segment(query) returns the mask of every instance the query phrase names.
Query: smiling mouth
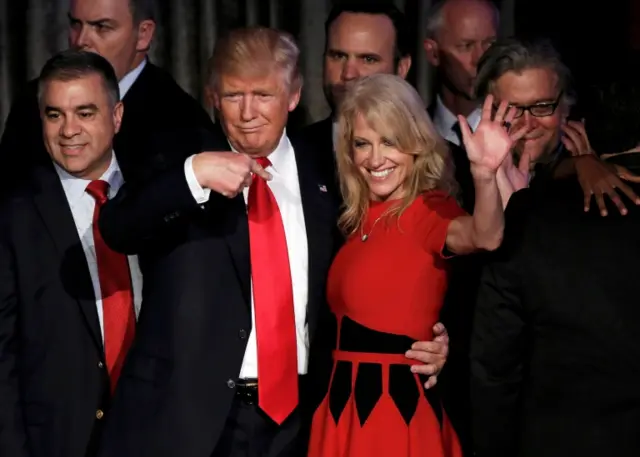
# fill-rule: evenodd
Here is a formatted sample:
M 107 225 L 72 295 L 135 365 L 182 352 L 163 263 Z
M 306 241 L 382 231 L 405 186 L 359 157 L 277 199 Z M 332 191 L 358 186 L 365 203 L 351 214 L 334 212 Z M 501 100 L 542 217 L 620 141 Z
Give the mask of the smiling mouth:
M 80 145 L 60 145 L 61 149 L 66 152 L 74 152 L 78 151 L 82 149 L 86 146 L 86 144 L 82 144 Z
M 254 127 L 240 127 L 239 130 L 244 133 L 250 133 L 255 132 L 261 129 L 264 126 L 258 126 Z
M 368 170 L 370 175 L 374 178 L 380 180 L 384 179 L 390 175 L 395 169 L 397 167 L 393 167 L 387 169 L 378 171 L 374 170 Z

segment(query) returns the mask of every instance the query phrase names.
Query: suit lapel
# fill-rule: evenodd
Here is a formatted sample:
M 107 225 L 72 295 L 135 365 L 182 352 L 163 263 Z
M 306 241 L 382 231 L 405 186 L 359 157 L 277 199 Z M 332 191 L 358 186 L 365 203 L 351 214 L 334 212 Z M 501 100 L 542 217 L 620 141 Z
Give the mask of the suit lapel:
M 209 205 L 210 208 L 228 208 L 225 221 L 225 237 L 234 265 L 237 274 L 241 284 L 242 293 L 249 311 L 251 310 L 251 277 L 250 254 L 250 246 L 247 211 L 243 195 L 241 194 L 230 200 L 225 197 L 212 193 L 210 198 L 214 199 L 213 205 Z M 231 146 L 226 139 L 224 132 L 216 126 L 215 135 L 204 140 L 205 146 L 202 150 L 231 150 Z M 225 138 L 224 142 L 218 144 L 217 139 Z M 213 217 L 219 218 L 220 214 L 213 214 Z M 223 199 L 222 204 L 219 203 L 219 199 Z M 215 140 L 212 144 L 208 140 Z
M 331 186 L 327 180 L 332 178 L 318 174 L 316 162 L 308 159 L 313 156 L 305 145 L 299 142 L 292 144 L 295 152 L 298 171 L 301 196 L 306 229 L 308 250 L 308 293 L 309 299 L 307 312 L 309 327 L 310 341 L 313 338 L 320 308 L 324 303 L 315 297 L 324 297 L 327 271 L 333 256 L 335 231 L 337 208 L 335 204 L 335 198 L 331 193 Z
M 234 265 L 237 274 L 241 284 L 242 292 L 244 299 L 249 310 L 251 303 L 251 278 L 250 255 L 250 247 L 247 212 L 243 196 L 240 194 L 233 199 L 222 203 L 229 208 L 225 220 L 225 237 Z M 219 218 L 220 214 L 213 214 L 212 217 Z M 227 198 L 215 196 L 214 198 Z
M 60 256 L 61 262 L 60 274 L 64 289 L 69 295 L 77 300 L 89 330 L 98 348 L 103 351 L 102 337 L 96 307 L 96 300 L 87 262 L 70 209 L 61 184 L 57 175 L 51 167 L 40 167 L 34 172 L 40 188 L 34 196 L 34 203 L 43 220 L 48 231 L 51 236 Z

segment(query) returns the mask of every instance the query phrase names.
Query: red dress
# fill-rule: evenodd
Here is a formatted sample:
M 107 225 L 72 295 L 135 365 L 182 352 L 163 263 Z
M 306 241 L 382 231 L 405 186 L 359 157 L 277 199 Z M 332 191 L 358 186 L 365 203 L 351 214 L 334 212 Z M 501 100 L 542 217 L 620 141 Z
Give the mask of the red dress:
M 350 238 L 339 252 L 329 272 L 327 293 L 330 306 L 340 322 L 329 391 L 314 415 L 308 457 L 458 457 L 462 455 L 457 437 L 443 409 L 436 387 L 428 390 L 422 388 L 426 379 L 410 372 L 412 361 L 403 356 L 414 341 L 429 341 L 433 339 L 432 328 L 437 321 L 447 287 L 446 261 L 442 254 L 449 222 L 464 213 L 453 199 L 440 192 L 432 191 L 418 198 L 399 218 L 383 218 L 373 224 L 393 202 L 372 203 L 362 232 L 369 236 L 364 243 L 359 232 Z

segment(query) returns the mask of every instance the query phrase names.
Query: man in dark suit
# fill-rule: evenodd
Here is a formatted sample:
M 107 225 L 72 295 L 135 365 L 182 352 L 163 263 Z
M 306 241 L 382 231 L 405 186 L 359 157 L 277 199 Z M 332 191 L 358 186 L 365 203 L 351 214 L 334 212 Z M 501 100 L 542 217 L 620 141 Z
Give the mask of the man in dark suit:
M 119 82 L 121 98 L 126 108 L 120 132 L 115 137 L 114 148 L 122 165 L 145 163 L 149 159 L 150 150 L 148 140 L 155 132 L 178 131 L 190 127 L 210 128 L 212 124 L 207 112 L 190 96 L 179 87 L 169 74 L 151 63 L 146 56 L 155 34 L 155 15 L 154 0 L 71 0 L 69 14 L 69 47 L 96 52 L 106 58 L 114 67 Z M 25 91 L 14 102 L 6 123 L 0 146 L 0 162 L 4 170 L 10 170 L 0 187 L 4 192 L 15 184 L 22 171 L 37 163 L 45 163 L 49 160 L 42 144 L 41 125 L 37 101 L 37 81 L 31 81 Z
M 108 61 L 93 52 L 67 51 L 51 58 L 42 70 L 39 88 L 44 137 L 51 164 L 32 167 L 29 173 L 17 170 L 24 183 L 5 203 L 0 212 L 0 455 L 15 457 L 90 457 L 95 455 L 105 415 L 127 351 L 135 331 L 135 320 L 141 304 L 142 284 L 136 257 L 128 257 L 109 250 L 93 225 L 105 199 L 115 194 L 123 181 L 123 175 L 113 153 L 112 138 L 120 127 L 123 110 L 116 76 Z
M 102 456 L 157 457 L 297 456 L 304 455 L 311 415 L 324 394 L 331 367 L 330 350 L 336 339 L 325 299 L 326 278 L 334 253 L 342 241 L 336 226 L 338 208 L 325 175 L 318 169 L 314 144 L 288 138 L 285 128 L 287 117 L 299 102 L 301 82 L 298 70 L 298 47 L 289 35 L 269 28 L 238 29 L 217 41 L 213 57 L 215 102 L 228 143 L 207 143 L 208 150 L 230 150 L 235 152 L 202 153 L 186 158 L 184 165 L 158 176 L 143 185 L 126 186 L 106 208 L 99 223 L 105 240 L 119 252 L 146 252 L 154 259 L 145 283 L 145 309 L 107 427 Z
M 602 218 L 595 208 L 586 214 L 575 201 L 581 199 L 582 192 L 577 182 L 572 179 L 530 188 L 514 194 L 507 208 L 503 247 L 485 270 L 481 285 L 472 338 L 472 385 L 475 449 L 479 457 L 602 456 L 630 457 L 640 455 L 640 393 L 638 386 L 640 379 L 640 308 L 638 304 L 640 285 L 637 275 L 637 263 L 640 256 L 640 208 L 629 203 L 627 216 L 620 215 L 608 201 L 610 215 Z
M 323 86 L 326 99 L 333 114 L 347 83 L 363 76 L 378 73 L 391 73 L 406 78 L 411 66 L 410 50 L 413 44 L 409 26 L 403 13 L 390 0 L 346 0 L 336 4 L 329 14 L 325 23 L 325 48 L 323 66 Z M 335 157 L 333 153 L 334 148 L 335 128 L 332 116 L 301 129 L 299 135 L 307 140 L 316 143 L 321 154 L 322 164 L 326 172 L 335 175 Z

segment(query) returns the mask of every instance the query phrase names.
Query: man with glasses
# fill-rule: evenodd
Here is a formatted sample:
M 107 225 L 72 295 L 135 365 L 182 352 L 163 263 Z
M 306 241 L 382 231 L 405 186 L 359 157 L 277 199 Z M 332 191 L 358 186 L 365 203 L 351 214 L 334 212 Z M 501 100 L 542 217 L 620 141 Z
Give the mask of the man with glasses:
M 496 98 L 496 103 L 505 100 L 519 108 L 518 116 L 513 122 L 513 128 L 518 128 L 527 122 L 531 131 L 515 145 L 513 156 L 508 156 L 498 174 L 498 181 L 505 206 L 515 191 L 529 187 L 530 181 L 533 187 L 563 189 L 555 185 L 557 178 L 576 174 L 583 191 L 585 208 L 589 206 L 594 195 L 602 215 L 607 215 L 614 206 L 605 204 L 605 193 L 624 215 L 627 211 L 618 190 L 637 202 L 638 198 L 610 167 L 598 159 L 591 149 L 582 123 L 567 120 L 574 100 L 569 71 L 551 46 L 542 42 L 526 43 L 510 39 L 495 42 L 479 60 L 475 94 L 481 99 L 491 92 Z M 469 405 L 469 343 L 481 270 L 487 260 L 485 256 L 469 256 L 452 261 L 453 270 L 446 302 L 442 312 L 442 320 L 451 335 L 450 355 L 442 375 L 442 386 L 449 414 L 469 455 L 471 427 Z M 474 202 L 473 188 L 461 181 L 463 201 Z M 582 211 L 580 196 L 572 200 L 578 212 Z M 465 170 L 458 168 L 457 172 L 460 177 Z
M 599 160 L 590 146 L 583 123 L 569 119 L 570 110 L 575 100 L 571 84 L 571 74 L 551 45 L 543 41 L 528 43 L 512 39 L 496 42 L 483 56 L 479 63 L 476 84 L 476 95 L 481 99 L 491 92 L 497 101 L 506 100 L 518 109 L 513 124 L 513 129 L 528 124 L 530 132 L 516 144 L 513 155 L 506 160 L 501 170 L 502 196 L 506 201 L 510 195 L 509 188 L 514 191 L 527 187 L 531 179 L 541 182 L 543 177 L 556 178 L 577 174 L 585 195 L 585 211 L 594 196 L 603 216 L 608 214 L 603 195 L 608 196 L 624 215 L 626 209 L 617 191 L 621 191 L 635 201 L 639 200 L 632 190 L 603 162 Z
M 607 218 L 595 206 L 587 213 L 577 204 L 584 192 L 576 179 L 546 180 L 514 194 L 505 212 L 505 232 L 501 249 L 491 256 L 481 278 L 471 340 L 471 387 L 473 411 L 474 456 L 479 457 L 599 457 L 603 456 L 632 457 L 640 456 L 640 389 L 640 315 L 637 264 L 640 253 L 640 208 L 621 194 L 629 211 L 622 217 L 611 201 L 604 201 Z M 548 53 L 541 48 L 513 43 L 494 49 L 502 59 L 490 58 L 494 69 L 511 68 L 503 73 L 491 72 L 489 90 L 513 102 L 522 114 L 514 123 L 530 122 L 534 129 L 517 148 L 539 164 L 557 151 L 561 142 L 565 149 L 578 151 L 588 145 L 579 124 L 562 123 L 568 108 L 564 82 Z M 598 151 L 615 150 L 632 153 L 640 143 L 640 125 L 631 87 L 620 76 L 614 87 L 599 91 L 586 116 L 593 144 Z M 567 160 L 595 164 L 599 161 L 588 154 Z M 626 78 L 630 83 L 633 74 L 627 69 Z M 639 183 L 630 184 L 638 193 Z

